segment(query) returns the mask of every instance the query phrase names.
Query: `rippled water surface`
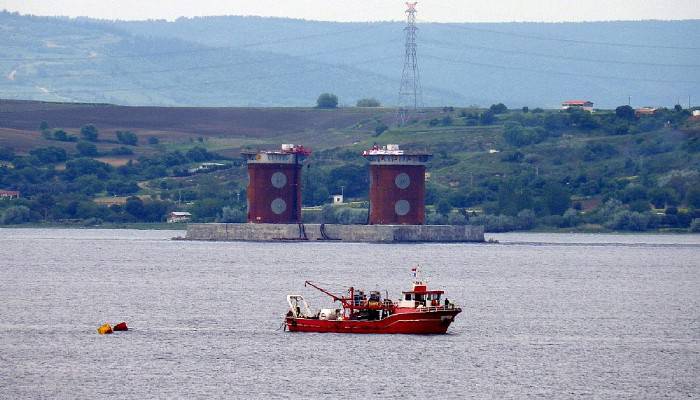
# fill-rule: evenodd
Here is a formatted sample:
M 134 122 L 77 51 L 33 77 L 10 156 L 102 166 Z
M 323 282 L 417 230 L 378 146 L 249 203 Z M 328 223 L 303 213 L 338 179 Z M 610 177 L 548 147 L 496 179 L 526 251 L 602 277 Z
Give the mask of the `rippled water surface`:
M 102 396 L 137 398 L 285 397 L 290 398 L 397 398 L 402 397 L 465 398 L 690 398 L 700 396 L 700 235 L 616 235 L 516 234 L 490 235 L 501 244 L 436 244 L 394 245 L 330 243 L 229 243 L 169 241 L 181 231 L 0 229 L 0 398 L 84 398 Z M 307 279 L 323 282 L 332 288 L 352 284 L 358 287 L 387 289 L 393 298 L 410 284 L 409 268 L 417 263 L 423 267 L 431 285 L 441 287 L 465 309 L 445 336 L 296 334 L 280 331 L 286 293 L 304 293 L 314 306 L 330 305 L 326 298 L 302 284 Z M 132 330 L 102 337 L 95 332 L 100 323 L 126 321 Z

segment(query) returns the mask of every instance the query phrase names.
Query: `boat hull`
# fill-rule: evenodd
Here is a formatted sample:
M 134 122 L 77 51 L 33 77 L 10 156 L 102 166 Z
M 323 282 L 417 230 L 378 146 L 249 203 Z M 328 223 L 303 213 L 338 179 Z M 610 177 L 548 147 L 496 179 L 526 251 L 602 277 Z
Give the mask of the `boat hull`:
M 285 322 L 287 329 L 291 332 L 345 333 L 388 334 L 445 334 L 456 315 L 460 313 L 461 309 L 451 309 L 428 312 L 404 312 L 393 314 L 381 320 L 327 320 L 287 317 Z

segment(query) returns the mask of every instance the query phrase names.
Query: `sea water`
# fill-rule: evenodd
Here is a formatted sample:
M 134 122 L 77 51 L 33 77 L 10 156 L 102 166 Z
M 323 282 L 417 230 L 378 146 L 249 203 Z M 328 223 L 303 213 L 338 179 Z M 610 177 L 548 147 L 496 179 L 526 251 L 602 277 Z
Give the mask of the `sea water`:
M 37 229 L 0 229 L 0 398 L 87 398 L 121 396 L 128 398 L 538 398 L 690 398 L 700 396 L 700 235 L 486 234 L 500 244 L 406 244 L 185 242 L 169 240 L 184 233 L 176 231 Z M 392 299 L 411 286 L 410 268 L 419 264 L 431 287 L 447 290 L 446 297 L 464 308 L 445 336 L 288 333 L 281 329 L 287 294 L 303 294 L 314 308 L 331 307 L 332 299 L 303 284 L 309 279 L 339 293 L 351 285 L 368 290 L 387 290 Z M 126 321 L 131 330 L 101 337 L 95 330 L 102 324 Z

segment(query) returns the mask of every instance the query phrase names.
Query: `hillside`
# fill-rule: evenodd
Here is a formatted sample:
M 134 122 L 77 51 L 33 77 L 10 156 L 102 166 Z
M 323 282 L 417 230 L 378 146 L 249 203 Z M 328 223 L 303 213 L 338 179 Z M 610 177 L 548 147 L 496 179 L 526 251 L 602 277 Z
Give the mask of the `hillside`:
M 244 145 L 266 145 L 277 146 L 282 142 L 314 143 L 316 147 L 325 148 L 347 145 L 366 138 L 378 123 L 391 124 L 395 110 L 379 108 L 352 108 L 333 110 L 324 110 L 312 108 L 260 108 L 132 107 L 101 104 L 58 103 L 0 100 L 0 145 L 10 146 L 21 153 L 46 144 L 39 129 L 40 122 L 46 121 L 50 128 L 59 128 L 76 135 L 84 125 L 93 124 L 100 129 L 102 136 L 115 141 L 115 131 L 132 130 L 144 139 L 154 137 L 164 144 L 177 145 L 202 138 L 215 150 L 238 157 L 237 151 Z M 136 149 L 137 154 L 144 150 Z
M 354 208 L 335 216 L 324 211 L 325 221 L 361 222 L 368 187 L 366 164 L 359 153 L 374 144 L 397 143 L 408 149 L 427 149 L 433 153 L 427 195 L 430 223 L 485 223 L 490 230 L 529 229 L 536 226 L 596 229 L 687 229 L 700 213 L 700 122 L 686 109 L 660 109 L 654 115 L 638 117 L 627 107 L 593 113 L 535 109 L 511 110 L 500 104 L 489 108 L 431 108 L 414 115 L 409 126 L 389 128 L 395 110 L 382 108 L 344 108 L 332 110 L 271 108 L 175 108 L 127 107 L 102 104 L 78 104 L 1 101 L 0 110 L 0 189 L 21 190 L 30 220 L 94 218 L 105 221 L 161 220 L 165 210 L 179 208 L 191 209 L 198 220 L 241 220 L 245 214 L 245 169 L 238 155 L 241 147 L 273 148 L 284 142 L 299 143 L 315 149 L 304 172 L 304 206 L 320 206 L 343 185 L 346 196 L 359 202 Z M 142 198 L 131 212 L 121 208 L 97 208 L 93 205 L 125 201 L 134 194 Z M 205 160 L 223 164 L 217 171 L 195 171 Z M 87 124 L 93 124 L 100 135 L 91 139 L 80 131 Z M 127 144 L 116 132 L 132 132 L 139 141 Z M 56 130 L 65 132 L 74 142 L 56 139 Z M 306 218 L 317 220 L 320 216 L 311 212 Z M 4 202 L 1 207 L 13 207 L 18 203 Z M 142 210 L 152 206 L 152 215 Z M 52 205 L 46 209 L 41 199 Z
M 362 97 L 375 97 L 388 106 L 396 102 L 403 55 L 402 23 L 338 23 L 235 16 L 180 19 L 173 22 L 159 21 L 121 22 L 22 16 L 4 12 L 0 14 L 0 29 L 9 40 L 0 41 L 0 98 L 95 102 L 129 105 L 200 106 L 312 106 L 319 93 L 330 91 L 340 96 L 341 104 L 352 105 Z M 634 105 L 671 106 L 700 91 L 698 48 L 688 39 L 700 35 L 700 21 L 645 21 L 592 23 L 420 24 L 418 47 L 425 106 L 485 106 L 507 99 L 510 105 L 554 108 L 565 98 L 589 98 L 602 108 L 613 108 L 631 98 Z
M 196 42 L 165 38 L 149 38 L 133 35 L 113 25 L 84 20 L 21 16 L 0 12 L 0 28 L 10 41 L 0 41 L 0 98 L 33 99 L 50 101 L 95 102 L 130 105 L 259 106 L 314 105 L 319 93 L 333 90 L 348 97 L 360 98 L 366 96 L 366 87 L 385 96 L 396 93 L 397 81 L 350 65 L 320 62 L 299 57 L 292 57 L 262 50 L 232 47 L 220 48 L 204 46 Z M 442 93 L 443 89 L 435 89 L 435 93 Z

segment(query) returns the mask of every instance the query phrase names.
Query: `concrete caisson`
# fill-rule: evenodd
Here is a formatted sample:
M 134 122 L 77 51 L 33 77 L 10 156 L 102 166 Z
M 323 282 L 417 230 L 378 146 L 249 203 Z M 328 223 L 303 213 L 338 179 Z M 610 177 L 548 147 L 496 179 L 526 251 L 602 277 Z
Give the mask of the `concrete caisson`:
M 280 150 L 269 151 L 247 152 L 241 153 L 247 162 L 248 174 L 247 200 L 248 204 L 248 222 L 257 223 L 301 223 L 301 181 L 302 165 L 310 152 L 302 146 L 284 144 Z
M 430 153 L 406 152 L 399 149 L 398 145 L 388 145 L 381 148 L 376 146 L 369 150 L 363 152 L 363 156 L 370 162 L 370 183 L 369 198 L 370 202 L 369 223 L 375 225 L 422 225 L 425 221 L 425 176 L 426 164 L 432 157 Z

